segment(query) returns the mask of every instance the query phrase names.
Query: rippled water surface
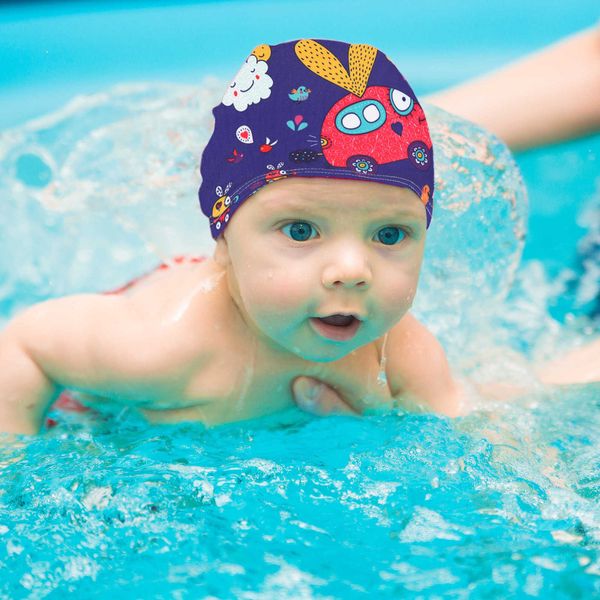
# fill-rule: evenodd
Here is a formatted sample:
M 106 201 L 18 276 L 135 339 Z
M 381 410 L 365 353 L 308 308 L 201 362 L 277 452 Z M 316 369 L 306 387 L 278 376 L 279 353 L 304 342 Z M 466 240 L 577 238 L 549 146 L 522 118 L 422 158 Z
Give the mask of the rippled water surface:
M 0 503 L 0 560 L 4 576 L 0 585 L 1 597 L 42 597 L 54 591 L 75 592 L 81 597 L 109 597 L 117 588 L 124 597 L 148 598 L 220 597 L 269 598 L 395 597 L 407 593 L 429 597 L 503 597 L 508 592 L 537 597 L 589 597 L 600 591 L 598 478 L 600 415 L 597 389 L 556 398 L 541 394 L 530 406 L 496 407 L 456 421 L 432 416 L 385 415 L 380 417 L 311 419 L 291 410 L 285 417 L 210 431 L 193 424 L 149 428 L 132 417 L 91 424 L 73 418 L 23 448 L 4 451 Z
M 416 312 L 442 340 L 455 367 L 475 381 L 508 380 L 530 391 L 517 401 L 492 403 L 476 397 L 481 408 L 461 419 L 394 413 L 359 418 L 313 418 L 294 410 L 259 420 L 209 429 L 197 424 L 150 427 L 128 410 L 103 414 L 50 412 L 59 425 L 36 438 L 25 436 L 0 450 L 0 598 L 82 597 L 213 598 L 496 597 L 591 597 L 600 592 L 600 476 L 600 394 L 597 385 L 558 391 L 541 387 L 534 378 L 528 362 L 593 335 L 595 322 L 581 313 L 564 325 L 547 311 L 564 280 L 550 276 L 542 261 L 521 262 L 528 200 L 519 171 L 506 147 L 488 134 L 433 107 L 426 107 L 436 149 L 436 206 Z M 175 253 L 209 253 L 213 246 L 197 202 L 197 160 L 211 128 L 210 107 L 218 101 L 224 82 L 208 79 L 201 86 L 159 85 L 118 86 L 98 95 L 77 98 L 61 110 L 0 135 L 0 316 L 4 321 L 24 306 L 53 296 L 116 287 Z M 593 247 L 598 232 L 590 227 L 581 268 L 586 285 L 572 292 L 585 300 L 597 293 Z M 598 205 L 595 198 L 582 211 Z

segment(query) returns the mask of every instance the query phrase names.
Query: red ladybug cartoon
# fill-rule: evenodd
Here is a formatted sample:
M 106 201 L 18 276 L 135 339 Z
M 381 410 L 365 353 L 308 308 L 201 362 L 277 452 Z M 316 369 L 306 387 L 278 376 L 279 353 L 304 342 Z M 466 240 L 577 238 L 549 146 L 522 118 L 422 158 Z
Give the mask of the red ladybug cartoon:
M 425 117 L 421 106 L 415 102 L 411 96 L 397 89 L 380 86 L 369 86 L 360 100 L 352 93 L 345 96 L 333 105 L 324 119 L 321 132 L 323 138 L 329 139 L 330 143 L 323 146 L 323 154 L 328 163 L 337 167 L 346 167 L 365 172 L 373 171 L 377 164 L 383 164 L 408 158 L 418 169 L 429 168 L 431 141 L 425 124 Z
M 351 45 L 349 52 L 349 74 L 336 56 L 315 40 L 304 39 L 296 43 L 295 50 L 298 57 L 312 72 L 350 92 L 331 107 L 323 120 L 321 131 L 322 152 L 327 162 L 333 166 L 349 168 L 364 173 L 374 172 L 377 165 L 407 159 L 418 169 L 428 169 L 431 165 L 431 141 L 422 108 L 407 91 L 383 86 L 366 86 L 378 51 L 375 47 L 365 44 Z

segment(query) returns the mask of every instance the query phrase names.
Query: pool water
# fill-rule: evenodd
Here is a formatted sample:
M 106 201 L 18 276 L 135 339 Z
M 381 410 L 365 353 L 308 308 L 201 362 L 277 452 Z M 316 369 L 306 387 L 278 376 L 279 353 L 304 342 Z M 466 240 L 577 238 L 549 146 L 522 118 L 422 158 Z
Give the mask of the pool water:
M 596 334 L 598 214 L 598 136 L 513 157 L 493 135 L 428 105 L 436 156 L 436 204 L 416 312 L 443 341 L 454 366 L 475 381 L 508 380 L 529 390 L 520 400 L 481 403 L 471 415 L 458 419 L 398 412 L 357 417 L 314 418 L 294 409 L 263 419 L 208 429 L 197 423 L 150 426 L 127 408 L 97 414 L 50 411 L 59 424 L 39 437 L 23 436 L 18 444 L 0 446 L 0 599 L 57 597 L 110 598 L 388 598 L 593 597 L 600 592 L 600 387 L 582 386 L 559 390 L 540 387 L 528 365 Z M 157 70 L 155 83 L 139 82 L 121 63 L 110 80 L 82 78 L 80 95 L 75 80 L 87 63 L 59 62 L 63 78 L 33 119 L 16 109 L 0 136 L 0 322 L 33 302 L 64 294 L 112 289 L 175 253 L 209 254 L 213 245 L 196 201 L 198 157 L 211 129 L 210 108 L 219 100 L 228 75 L 209 70 L 186 82 L 182 66 L 176 81 Z M 29 44 L 26 32 L 45 32 L 51 49 L 54 34 L 87 22 L 81 7 L 37 6 L 10 11 L 8 32 L 21 31 L 21 48 Z M 172 8 L 159 5 L 121 12 L 113 4 L 88 16 L 92 20 L 136 18 L 144 23 L 187 22 L 203 10 L 236 12 L 245 4 L 236 2 Z M 22 59 L 4 74 L 18 83 L 8 95 L 15 99 L 40 61 Z M 479 13 L 482 39 L 503 58 L 502 34 Z M 291 34 L 289 15 L 296 15 L 306 32 L 306 12 L 282 3 L 277 17 Z M 449 67 L 444 73 L 427 72 L 419 86 L 424 90 L 457 77 Z M 442 17 L 458 26 L 461 15 L 445 13 L 425 26 L 442 33 Z M 414 39 L 409 65 L 428 44 Z M 538 9 L 550 23 L 559 8 Z M 509 1 L 496 16 L 501 20 L 515 9 Z M 244 50 L 239 50 L 227 68 L 233 74 Z M 529 31 L 535 42 L 549 28 Z M 466 60 L 467 70 L 490 66 Z M 44 16 L 27 25 L 32 9 Z M 465 2 L 463 19 L 477 7 Z M 54 86 L 37 80 L 38 90 Z
M 530 406 L 498 406 L 455 422 L 433 416 L 390 415 L 360 419 L 344 418 L 313 419 L 300 415 L 210 430 L 191 424 L 152 428 L 132 420 L 90 424 L 73 421 L 44 438 L 30 442 L 18 461 L 3 467 L 0 521 L 1 598 L 48 597 L 73 593 L 78 597 L 107 598 L 116 592 L 127 598 L 267 598 L 454 597 L 458 598 L 521 597 L 593 597 L 599 592 L 599 423 L 598 393 L 588 389 L 556 397 L 541 393 Z M 18 452 L 4 451 L 6 461 Z

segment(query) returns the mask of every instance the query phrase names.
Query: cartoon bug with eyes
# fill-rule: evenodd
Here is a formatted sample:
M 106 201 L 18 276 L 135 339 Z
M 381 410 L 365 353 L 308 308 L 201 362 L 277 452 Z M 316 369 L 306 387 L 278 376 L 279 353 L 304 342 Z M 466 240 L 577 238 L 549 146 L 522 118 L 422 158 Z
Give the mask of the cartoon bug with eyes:
M 269 171 L 265 176 L 265 180 L 267 184 L 268 183 L 287 177 L 289 172 L 281 168 L 284 166 L 284 162 L 279 162 L 275 168 L 271 163 L 266 166 Z M 289 173 L 290 174 L 294 173 Z
M 335 55 L 316 41 L 304 38 L 296 43 L 295 52 L 300 61 L 312 72 L 350 92 L 335 103 L 326 114 L 321 127 L 321 145 L 324 158 L 332 166 L 349 168 L 362 173 L 374 173 L 377 165 L 407 159 L 418 169 L 427 169 L 431 167 L 431 142 L 423 110 L 407 91 L 383 86 L 367 86 L 377 52 L 375 47 L 364 44 L 352 44 L 349 49 L 349 74 Z
M 219 197 L 213 205 L 210 223 L 218 230 L 222 227 L 223 224 L 228 222 L 230 216 L 229 212 L 232 205 L 236 203 L 238 199 L 237 195 L 232 199 L 227 193 L 231 187 L 232 182 L 229 182 L 224 190 L 219 186 L 216 187 L 215 192 Z

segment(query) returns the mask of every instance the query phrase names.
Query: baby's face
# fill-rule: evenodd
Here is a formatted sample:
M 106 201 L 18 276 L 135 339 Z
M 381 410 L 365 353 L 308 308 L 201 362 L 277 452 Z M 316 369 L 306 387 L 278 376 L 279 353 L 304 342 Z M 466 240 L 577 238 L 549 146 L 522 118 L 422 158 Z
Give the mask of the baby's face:
M 355 349 L 377 339 L 398 322 L 411 306 L 415 295 L 423 254 L 426 230 L 425 208 L 418 196 L 408 189 L 374 182 L 321 178 L 290 177 L 266 185 L 241 205 L 217 243 L 215 259 L 227 268 L 231 294 L 246 324 L 269 344 L 290 352 L 306 360 L 327 362 L 339 359 Z M 339 313 L 355 314 L 361 321 L 355 333 L 345 340 L 334 339 L 315 319 Z

